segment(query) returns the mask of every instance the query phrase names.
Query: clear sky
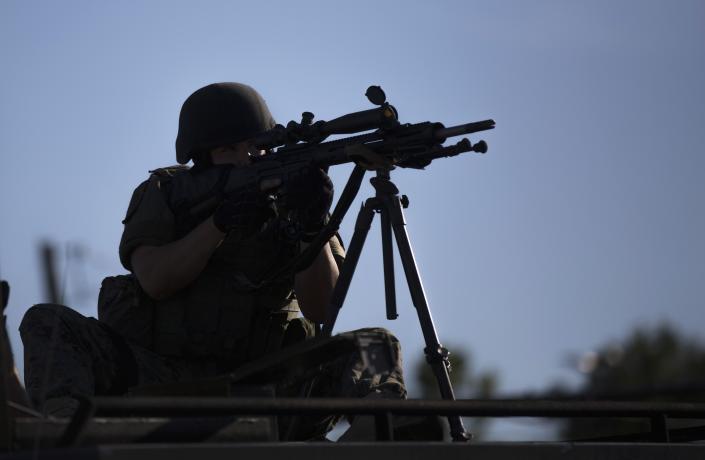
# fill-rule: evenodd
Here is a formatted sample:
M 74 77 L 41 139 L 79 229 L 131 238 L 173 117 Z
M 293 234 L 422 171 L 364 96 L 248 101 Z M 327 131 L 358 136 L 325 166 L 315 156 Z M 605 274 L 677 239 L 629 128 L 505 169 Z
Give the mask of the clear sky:
M 471 137 L 488 141 L 490 152 L 437 161 L 425 171 L 396 170 L 392 177 L 412 202 L 406 217 L 440 339 L 451 348 L 471 350 L 476 368 L 497 370 L 503 394 L 540 389 L 559 380 L 575 386 L 581 377 L 564 359 L 625 336 L 633 327 L 668 320 L 686 334 L 705 340 L 705 155 L 705 3 L 698 1 L 456 1 L 324 2 L 148 1 L 4 1 L 0 2 L 0 276 L 12 284 L 8 323 L 20 367 L 22 354 L 17 327 L 26 308 L 43 300 L 37 250 L 41 238 L 86 249 L 67 266 L 66 303 L 87 315 L 94 315 L 98 288 L 103 276 L 124 272 L 116 256 L 122 221 L 132 189 L 154 168 L 175 163 L 173 146 L 181 102 L 195 89 L 215 81 L 242 81 L 257 87 L 280 122 L 296 119 L 307 109 L 323 120 L 370 107 L 363 93 L 369 84 L 381 84 L 404 122 L 440 121 L 450 125 L 494 117 L 498 129 Z M 400 320 L 385 321 L 379 237 L 376 226 L 372 231 L 337 330 L 383 324 L 402 338 L 407 366 L 421 359 L 422 343 L 418 323 L 403 284 L 398 284 Z M 337 166 L 330 174 L 340 191 L 351 168 Z M 343 225 L 343 238 L 350 239 L 353 214 Z M 366 184 L 358 201 L 372 192 Z

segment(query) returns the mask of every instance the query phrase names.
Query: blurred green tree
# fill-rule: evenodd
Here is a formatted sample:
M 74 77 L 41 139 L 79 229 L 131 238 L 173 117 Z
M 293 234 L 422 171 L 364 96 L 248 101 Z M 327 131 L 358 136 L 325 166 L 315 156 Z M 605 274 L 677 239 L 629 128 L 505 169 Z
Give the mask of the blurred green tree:
M 585 354 L 578 362 L 578 369 L 586 375 L 580 396 L 585 399 L 637 401 L 705 402 L 705 346 L 694 339 L 685 337 L 667 323 L 653 328 L 638 327 L 621 343 L 613 343 L 603 346 L 596 351 Z M 582 439 L 643 432 L 649 432 L 649 422 L 645 420 L 629 419 L 571 419 L 561 423 L 560 433 L 563 439 Z M 559 387 L 549 392 L 555 397 L 562 396 Z M 678 427 L 682 422 L 669 420 L 669 427 Z

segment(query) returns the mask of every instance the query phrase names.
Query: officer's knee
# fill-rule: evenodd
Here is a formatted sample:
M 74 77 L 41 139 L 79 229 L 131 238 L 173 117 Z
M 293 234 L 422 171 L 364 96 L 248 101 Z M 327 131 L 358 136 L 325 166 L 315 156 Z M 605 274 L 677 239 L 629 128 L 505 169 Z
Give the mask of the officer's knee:
M 72 316 L 73 310 L 63 305 L 48 303 L 34 305 L 26 311 L 20 324 L 19 329 L 22 336 L 26 335 L 31 330 L 37 326 L 45 326 L 54 327 L 61 318 Z
M 385 337 L 389 341 L 396 346 L 399 346 L 399 340 L 392 332 L 385 328 L 379 327 L 373 327 L 369 328 L 365 328 L 359 329 L 352 332 L 368 332 L 378 334 Z

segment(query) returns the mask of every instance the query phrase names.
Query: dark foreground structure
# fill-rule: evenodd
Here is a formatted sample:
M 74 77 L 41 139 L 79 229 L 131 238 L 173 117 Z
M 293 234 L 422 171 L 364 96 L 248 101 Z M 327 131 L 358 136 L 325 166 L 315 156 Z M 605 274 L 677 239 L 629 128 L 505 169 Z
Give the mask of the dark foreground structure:
M 356 336 L 339 336 L 308 342 L 271 357 L 267 361 L 246 366 L 231 374 L 195 382 L 135 388 L 128 397 L 97 397 L 83 400 L 79 409 L 71 419 L 46 418 L 4 397 L 2 414 L 3 440 L 1 459 L 60 458 L 98 459 L 223 459 L 240 458 L 275 459 L 362 458 L 369 459 L 408 458 L 537 459 L 700 459 L 705 457 L 705 427 L 697 421 L 705 418 L 705 404 L 596 401 L 478 400 L 389 400 L 274 398 L 270 387 L 261 382 L 306 378 L 309 371 L 332 356 L 357 348 L 372 367 L 386 358 L 378 353 L 379 345 L 374 334 Z M 550 442 L 492 443 L 413 440 L 420 427 L 417 423 L 414 432 L 404 432 L 398 421 L 412 416 L 525 417 L 565 418 L 571 417 L 622 418 L 644 419 L 650 422 L 649 431 L 596 439 Z M 369 441 L 353 443 L 313 442 L 287 442 L 287 433 L 279 431 L 280 418 L 331 415 L 366 415 L 374 418 L 374 429 Z M 673 421 L 691 419 L 693 426 L 675 429 Z
M 306 444 L 281 444 L 267 445 L 257 444 L 223 445 L 206 444 L 178 446 L 174 445 L 112 445 L 66 451 L 44 451 L 36 456 L 31 453 L 0 457 L 4 459 L 58 459 L 71 458 L 76 459 L 151 460 L 165 458 L 176 460 L 189 459 L 204 459 L 215 460 L 236 458 L 265 460 L 286 458 L 291 459 L 316 459 L 333 458 L 344 460 L 364 458 L 370 460 L 394 458 L 419 459 L 426 458 L 494 460 L 517 459 L 669 459 L 703 459 L 703 448 L 685 445 L 656 446 L 641 444 L 590 444 L 553 443 L 547 444 L 532 443 L 498 444 L 493 443 L 470 445 L 423 443 L 392 443 L 383 445 L 366 443 L 341 445 L 327 444 L 316 445 Z
M 99 398 L 88 400 L 72 420 L 46 420 L 23 417 L 14 420 L 15 452 L 0 456 L 7 459 L 41 458 L 142 459 L 167 458 L 171 459 L 290 458 L 407 458 L 411 459 L 441 456 L 445 459 L 467 458 L 480 459 L 593 459 L 627 458 L 634 459 L 701 459 L 705 453 L 705 433 L 705 427 L 669 430 L 668 421 L 672 418 L 705 418 L 705 405 L 597 402 L 503 401 L 431 401 L 421 400 L 368 402 L 359 400 L 320 400 L 249 398 L 207 398 L 141 397 L 137 398 Z M 392 414 L 404 415 L 441 414 L 468 414 L 477 416 L 586 417 L 644 417 L 651 420 L 652 431 L 625 436 L 582 441 L 517 443 L 407 442 L 393 441 Z M 280 441 L 271 414 L 292 415 L 292 414 L 355 413 L 374 414 L 377 424 L 377 441 L 358 443 L 296 443 Z
M 466 400 L 391 400 L 274 398 L 270 382 L 308 378 L 323 363 L 335 356 L 357 350 L 369 367 L 384 366 L 384 337 L 371 332 L 337 336 L 308 341 L 222 376 L 193 382 L 133 388 L 127 397 L 99 397 L 83 399 L 78 410 L 71 419 L 45 417 L 28 407 L 15 376 L 12 354 L 3 323 L 0 344 L 0 362 L 3 371 L 0 386 L 0 459 L 207 459 L 255 458 L 262 460 L 286 457 L 290 459 L 383 459 L 394 458 L 493 459 L 705 459 L 705 404 L 596 401 Z M 426 440 L 437 425 L 414 425 L 415 431 L 404 431 L 398 420 L 415 416 L 432 417 L 541 417 L 556 418 L 579 417 L 647 419 L 650 423 L 650 431 L 586 440 L 571 440 L 564 442 L 502 443 L 417 441 L 420 432 Z M 374 418 L 373 431 L 365 443 L 287 442 L 288 433 L 280 431 L 281 419 L 330 415 L 366 415 Z M 688 428 L 676 427 L 674 421 L 688 419 L 693 422 Z M 7 303 L 10 288 L 3 282 L 3 310 Z

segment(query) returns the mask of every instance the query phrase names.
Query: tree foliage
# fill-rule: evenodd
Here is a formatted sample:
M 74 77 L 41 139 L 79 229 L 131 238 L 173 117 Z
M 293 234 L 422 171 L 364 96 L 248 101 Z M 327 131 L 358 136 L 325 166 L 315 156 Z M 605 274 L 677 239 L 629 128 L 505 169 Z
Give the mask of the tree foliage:
M 667 323 L 653 328 L 637 328 L 620 344 L 609 344 L 601 347 L 591 357 L 591 362 L 583 369 L 585 377 L 582 392 L 585 399 L 646 401 L 705 402 L 705 346 L 693 339 L 685 337 Z M 648 421 L 641 420 L 615 419 L 604 420 L 594 419 L 575 419 L 564 422 L 560 433 L 566 440 L 643 432 L 649 431 Z

